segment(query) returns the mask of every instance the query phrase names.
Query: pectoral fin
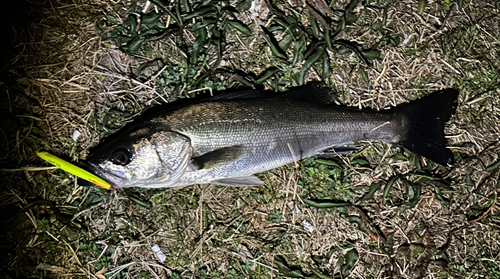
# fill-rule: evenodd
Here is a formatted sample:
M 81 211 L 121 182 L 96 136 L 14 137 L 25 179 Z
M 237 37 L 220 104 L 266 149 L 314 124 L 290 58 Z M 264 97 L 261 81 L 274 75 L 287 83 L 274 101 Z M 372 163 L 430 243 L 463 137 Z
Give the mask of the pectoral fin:
M 252 175 L 252 176 L 239 177 L 220 179 L 212 182 L 212 184 L 214 184 L 224 186 L 240 187 L 249 186 L 255 186 L 262 185 L 265 183 L 257 177 Z
M 199 157 L 193 158 L 192 163 L 199 169 L 208 169 L 220 166 L 231 163 L 239 159 L 243 154 L 245 148 L 241 145 L 232 146 L 218 149 L 211 152 L 209 152 Z

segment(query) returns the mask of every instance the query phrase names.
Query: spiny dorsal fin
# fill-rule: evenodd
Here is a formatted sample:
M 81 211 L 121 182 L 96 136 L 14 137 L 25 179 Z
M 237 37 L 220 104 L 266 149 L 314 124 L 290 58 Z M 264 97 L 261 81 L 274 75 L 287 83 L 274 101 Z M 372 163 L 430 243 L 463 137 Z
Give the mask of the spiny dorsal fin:
M 246 90 L 235 92 L 228 92 L 217 95 L 210 98 L 209 101 L 234 100 L 249 99 L 258 98 L 262 98 L 267 96 L 268 94 L 269 93 L 263 90 L 256 90 L 248 89 L 250 90 Z
M 281 98 L 305 101 L 306 102 L 311 102 L 323 104 L 329 104 L 333 102 L 335 98 L 335 94 L 328 88 L 321 82 L 312 82 L 305 85 L 293 88 L 288 91 L 282 92 L 275 92 L 260 90 L 246 90 L 238 92 L 230 92 L 221 94 L 210 98 L 210 101 L 241 100 L 242 99 L 267 98 Z

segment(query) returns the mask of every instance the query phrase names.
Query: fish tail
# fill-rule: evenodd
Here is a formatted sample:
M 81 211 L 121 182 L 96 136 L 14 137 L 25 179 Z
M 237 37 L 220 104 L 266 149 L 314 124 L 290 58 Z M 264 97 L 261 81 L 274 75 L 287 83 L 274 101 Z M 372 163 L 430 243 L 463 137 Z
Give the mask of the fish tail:
M 409 122 L 409 126 L 406 138 L 401 143 L 404 147 L 415 153 L 425 157 L 439 164 L 450 167 L 453 166 L 453 155 L 451 151 L 446 148 L 446 140 L 444 134 L 444 125 L 450 118 L 455 111 L 459 92 L 453 89 L 446 89 L 434 93 L 429 96 L 396 108 L 398 112 L 405 114 Z

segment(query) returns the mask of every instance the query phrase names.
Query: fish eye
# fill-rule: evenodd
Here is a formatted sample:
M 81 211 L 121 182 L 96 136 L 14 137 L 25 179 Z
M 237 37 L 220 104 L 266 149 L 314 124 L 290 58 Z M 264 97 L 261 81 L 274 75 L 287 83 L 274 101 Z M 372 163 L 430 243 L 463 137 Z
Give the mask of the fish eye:
M 112 156 L 112 160 L 114 164 L 123 165 L 121 166 L 127 165 L 130 161 L 130 153 L 127 149 L 123 148 L 119 148 L 114 151 Z

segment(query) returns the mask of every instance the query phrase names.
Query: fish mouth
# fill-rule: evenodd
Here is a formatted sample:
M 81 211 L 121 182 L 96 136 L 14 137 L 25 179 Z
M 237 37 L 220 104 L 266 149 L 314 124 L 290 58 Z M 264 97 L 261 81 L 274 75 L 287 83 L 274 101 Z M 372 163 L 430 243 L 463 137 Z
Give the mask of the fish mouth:
M 83 162 L 82 163 L 82 164 L 86 170 L 104 180 L 110 184 L 111 188 L 122 188 L 118 180 L 118 176 L 117 179 L 111 179 L 114 177 L 109 177 L 111 176 L 100 169 L 97 165 L 91 162 L 87 161 Z M 80 178 L 79 177 L 78 182 L 80 186 L 96 186 L 93 183 Z

